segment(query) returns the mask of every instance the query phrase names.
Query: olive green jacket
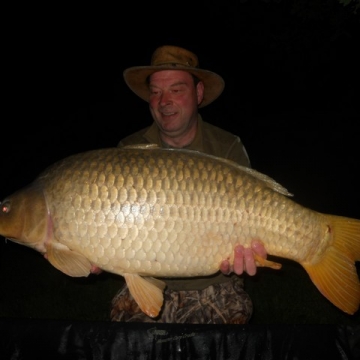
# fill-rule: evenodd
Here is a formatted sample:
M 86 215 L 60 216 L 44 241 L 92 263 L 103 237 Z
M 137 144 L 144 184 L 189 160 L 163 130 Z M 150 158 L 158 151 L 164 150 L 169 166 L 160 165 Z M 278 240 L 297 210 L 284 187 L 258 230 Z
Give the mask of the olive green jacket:
M 199 114 L 197 133 L 194 140 L 190 145 L 186 147 L 188 149 L 202 151 L 202 152 L 232 160 L 244 166 L 250 167 L 250 161 L 246 151 L 239 137 L 218 127 L 217 127 L 202 120 L 201 116 Z M 158 127 L 155 122 L 150 126 L 145 128 L 121 140 L 118 145 L 119 147 L 128 145 L 148 143 L 154 143 L 162 147 L 166 146 L 161 140 Z
M 230 159 L 244 166 L 250 167 L 250 161 L 246 151 L 239 137 L 218 127 L 203 121 L 199 114 L 197 133 L 194 140 L 186 149 L 201 151 L 216 156 Z M 221 273 L 218 273 L 212 276 L 192 278 L 161 279 L 166 282 L 169 289 L 176 290 L 200 290 L 214 284 L 226 282 L 230 280 L 230 276 L 226 276 Z M 155 122 L 153 124 L 137 132 L 126 137 L 119 142 L 118 147 L 135 144 L 154 143 L 162 147 L 168 146 L 162 142 L 160 137 L 159 130 Z

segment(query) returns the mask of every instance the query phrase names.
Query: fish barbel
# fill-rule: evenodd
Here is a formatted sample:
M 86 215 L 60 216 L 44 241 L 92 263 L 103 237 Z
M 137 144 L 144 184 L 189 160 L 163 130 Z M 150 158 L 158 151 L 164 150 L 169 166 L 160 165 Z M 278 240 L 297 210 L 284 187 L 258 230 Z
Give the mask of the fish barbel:
M 130 291 L 142 311 L 152 318 L 158 316 L 163 303 L 164 282 L 156 277 L 190 277 L 211 275 L 219 271 L 220 263 L 225 259 L 233 260 L 233 249 L 238 244 L 249 247 L 253 239 L 261 239 L 268 254 L 293 260 L 301 264 L 321 293 L 338 308 L 351 315 L 358 311 L 360 300 L 360 285 L 355 263 L 360 260 L 360 220 L 316 212 L 293 201 L 286 189 L 269 177 L 254 170 L 240 166 L 233 162 L 195 151 L 175 149 L 163 149 L 153 145 L 137 145 L 123 148 L 106 148 L 73 155 L 57 162 L 43 172 L 28 186 L 16 192 L 0 203 L 0 235 L 17 243 L 28 246 L 42 253 L 55 268 L 70 276 L 87 276 L 96 268 L 123 276 Z M 259 265 L 277 268 L 277 264 L 257 257 Z

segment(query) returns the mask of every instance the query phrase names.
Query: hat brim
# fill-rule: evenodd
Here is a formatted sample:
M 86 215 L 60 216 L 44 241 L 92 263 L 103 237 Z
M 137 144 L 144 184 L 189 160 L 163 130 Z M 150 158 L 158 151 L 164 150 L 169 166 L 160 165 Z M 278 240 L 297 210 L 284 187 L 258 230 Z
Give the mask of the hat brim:
M 199 106 L 199 108 L 206 106 L 216 99 L 223 91 L 225 84 L 223 78 L 216 73 L 206 70 L 195 68 L 178 65 L 174 66 L 170 65 L 162 65 L 158 66 L 137 66 L 126 69 L 123 74 L 125 82 L 134 93 L 147 102 L 149 102 L 150 91 L 146 79 L 153 73 L 164 70 L 184 70 L 194 75 L 204 83 L 204 93 L 203 100 Z

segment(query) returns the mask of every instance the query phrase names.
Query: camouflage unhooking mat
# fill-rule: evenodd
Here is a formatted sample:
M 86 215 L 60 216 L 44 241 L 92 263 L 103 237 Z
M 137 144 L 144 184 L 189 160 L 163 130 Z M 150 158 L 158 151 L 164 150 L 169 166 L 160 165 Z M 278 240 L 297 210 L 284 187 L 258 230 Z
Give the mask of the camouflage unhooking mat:
M 230 281 L 212 285 L 202 290 L 175 291 L 166 288 L 164 294 L 164 304 L 159 316 L 155 318 L 151 318 L 144 314 L 140 309 L 130 293 L 126 285 L 119 291 L 112 301 L 111 321 L 132 322 L 176 323 L 211 324 L 244 324 L 248 322 L 251 316 L 253 308 L 251 300 L 248 294 L 243 290 L 243 279 L 236 276 Z

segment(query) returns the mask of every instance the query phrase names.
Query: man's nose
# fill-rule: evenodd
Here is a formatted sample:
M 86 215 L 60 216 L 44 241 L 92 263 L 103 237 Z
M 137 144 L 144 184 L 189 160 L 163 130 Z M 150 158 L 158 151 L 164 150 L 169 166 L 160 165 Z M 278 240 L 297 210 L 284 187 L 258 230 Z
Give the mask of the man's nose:
M 167 105 L 171 103 L 171 97 L 169 93 L 167 92 L 163 92 L 160 99 L 160 105 L 162 106 Z

